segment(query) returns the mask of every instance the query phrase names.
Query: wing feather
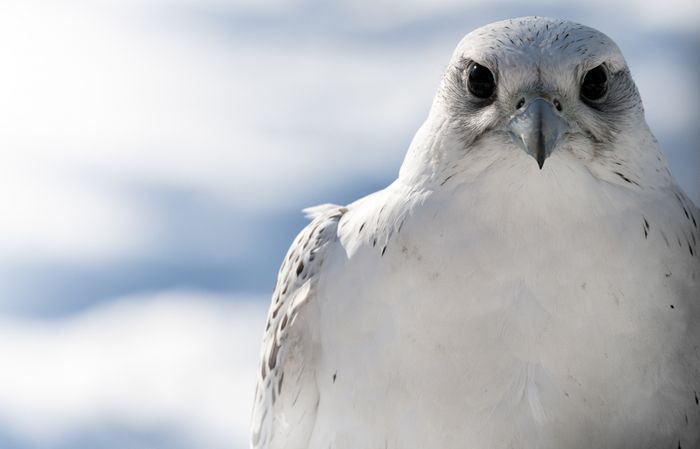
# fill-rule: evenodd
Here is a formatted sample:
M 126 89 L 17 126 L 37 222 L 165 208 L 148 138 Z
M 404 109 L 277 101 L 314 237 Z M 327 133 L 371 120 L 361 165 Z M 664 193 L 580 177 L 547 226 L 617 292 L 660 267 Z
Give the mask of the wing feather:
M 319 397 L 315 379 L 314 358 L 316 354 L 312 311 L 305 305 L 314 298 L 322 264 L 329 247 L 338 242 L 337 225 L 346 208 L 334 205 L 322 205 L 307 211 L 314 219 L 295 239 L 286 256 L 279 272 L 263 338 L 260 366 L 253 409 L 251 443 L 252 449 L 306 449 L 315 421 Z

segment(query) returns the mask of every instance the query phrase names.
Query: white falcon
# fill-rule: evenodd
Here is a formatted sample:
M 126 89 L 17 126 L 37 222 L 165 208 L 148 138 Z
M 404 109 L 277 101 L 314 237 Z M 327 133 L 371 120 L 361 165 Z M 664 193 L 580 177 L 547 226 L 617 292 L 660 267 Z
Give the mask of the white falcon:
M 388 187 L 344 207 L 328 205 L 311 209 L 313 220 L 296 238 L 281 267 L 266 328 L 253 416 L 252 447 L 258 449 L 696 449 L 700 447 L 700 277 L 698 210 L 678 187 L 645 120 L 641 100 L 621 52 L 610 38 L 591 28 L 562 20 L 528 17 L 490 24 L 469 34 L 459 44 L 445 72 L 428 117 L 413 139 L 397 179 Z

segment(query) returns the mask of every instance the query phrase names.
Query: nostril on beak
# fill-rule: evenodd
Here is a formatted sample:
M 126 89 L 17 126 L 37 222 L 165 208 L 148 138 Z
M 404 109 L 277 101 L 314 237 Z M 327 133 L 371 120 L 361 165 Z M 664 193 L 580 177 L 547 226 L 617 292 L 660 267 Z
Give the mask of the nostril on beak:
M 520 109 L 511 115 L 505 127 L 514 140 L 515 144 L 521 147 L 526 153 L 534 158 L 541 170 L 545 161 L 560 144 L 563 136 L 572 129 L 566 119 L 558 112 L 563 106 L 559 100 L 551 97 L 537 96 L 533 95 L 532 97 L 525 97 L 517 101 L 516 106 Z

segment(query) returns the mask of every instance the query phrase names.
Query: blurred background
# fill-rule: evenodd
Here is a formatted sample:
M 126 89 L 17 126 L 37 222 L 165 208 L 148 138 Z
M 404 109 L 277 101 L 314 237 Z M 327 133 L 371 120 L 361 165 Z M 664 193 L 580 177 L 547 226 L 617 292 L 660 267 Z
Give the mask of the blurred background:
M 261 333 L 277 269 L 292 238 L 305 224 L 301 208 L 324 202 L 346 203 L 392 182 L 411 138 L 425 117 L 442 72 L 456 44 L 469 30 L 492 21 L 524 14 L 568 18 L 598 28 L 616 40 L 626 56 L 646 104 L 648 122 L 664 148 L 677 179 L 696 204 L 700 204 L 700 94 L 700 3 L 691 0 L 638 3 L 597 0 L 563 3 L 551 1 L 462 1 L 178 0 L 4 1 L 0 4 L 0 449 L 245 448 Z

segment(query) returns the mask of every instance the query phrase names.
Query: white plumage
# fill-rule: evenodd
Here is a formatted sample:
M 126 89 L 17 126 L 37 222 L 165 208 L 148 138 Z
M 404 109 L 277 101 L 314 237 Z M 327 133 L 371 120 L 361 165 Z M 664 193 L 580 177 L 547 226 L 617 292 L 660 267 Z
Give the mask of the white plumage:
M 280 271 L 264 338 L 261 369 L 253 415 L 253 449 L 423 449 L 651 449 L 700 448 L 700 269 L 697 222 L 700 214 L 676 184 L 644 119 L 641 101 L 620 51 L 608 37 L 590 28 L 561 20 L 522 18 L 488 25 L 467 35 L 458 46 L 444 76 L 427 120 L 414 138 L 396 182 L 345 207 L 326 205 L 308 211 L 314 219 L 294 241 Z

